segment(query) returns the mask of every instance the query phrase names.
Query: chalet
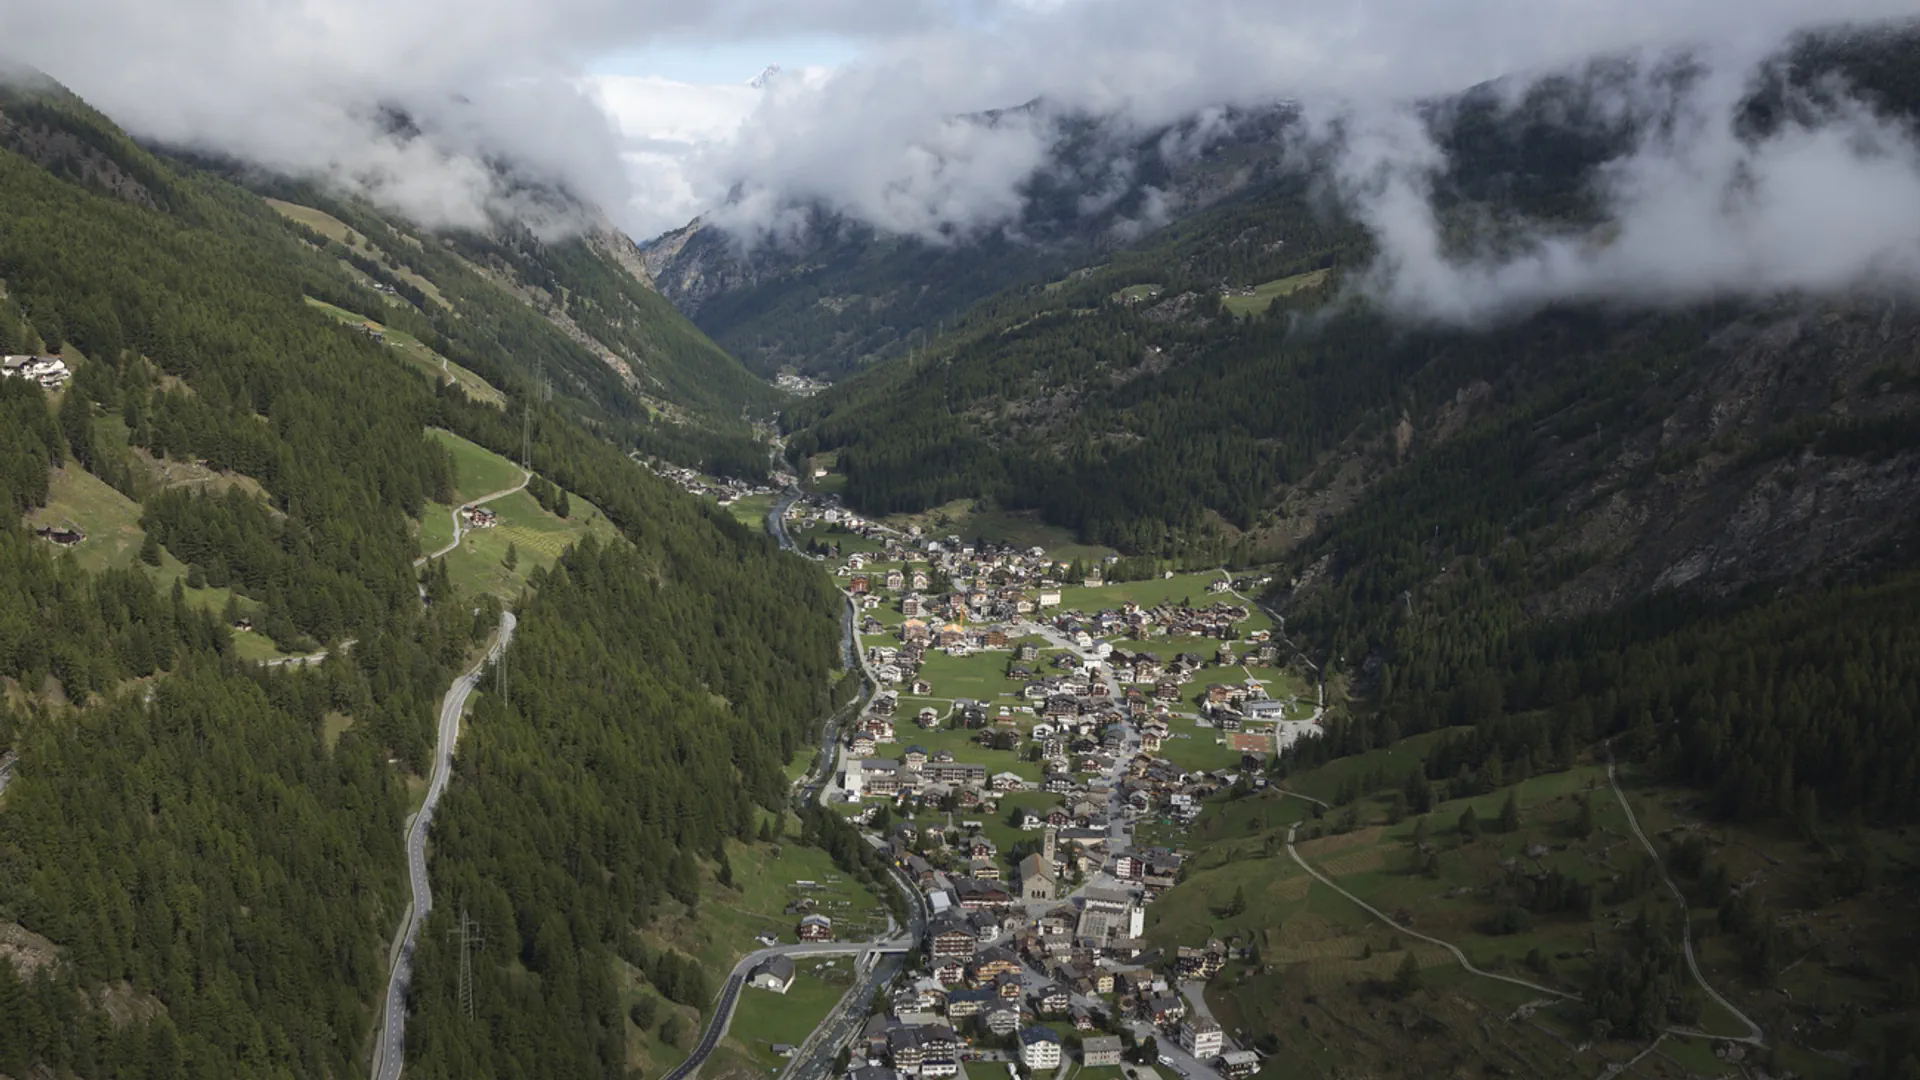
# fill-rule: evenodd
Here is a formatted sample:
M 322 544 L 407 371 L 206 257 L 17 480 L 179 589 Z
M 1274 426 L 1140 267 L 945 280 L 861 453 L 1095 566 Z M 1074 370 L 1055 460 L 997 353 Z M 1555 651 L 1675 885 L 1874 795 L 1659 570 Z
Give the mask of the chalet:
M 928 759 L 927 751 L 922 747 L 917 745 L 913 745 L 906 748 L 903 754 L 902 763 L 906 769 L 917 772 L 924 767 Z
M 954 986 L 964 981 L 966 971 L 965 964 L 956 956 L 936 962 L 932 967 L 931 972 L 933 977 L 946 986 Z M 959 1005 L 958 996 L 963 993 L 976 993 L 973 991 L 951 991 L 948 998 L 949 1017 L 955 1017 L 954 1009 Z M 980 999 L 984 1001 L 992 995 L 985 995 Z
M 749 975 L 748 984 L 753 987 L 784 994 L 791 988 L 795 978 L 795 968 L 792 959 L 784 955 L 776 955 L 756 966 Z
M 1009 906 L 1014 900 L 1013 894 L 1001 882 L 970 879 L 962 879 L 955 882 L 953 890 L 957 901 L 965 911 L 983 911 Z
M 855 595 L 865 595 L 869 593 L 871 585 L 870 578 L 866 575 L 862 574 L 854 576 L 850 579 L 848 591 Z
M 1143 1017 L 1156 1026 L 1168 1026 L 1179 1022 L 1187 1015 L 1188 1007 L 1184 999 L 1176 995 L 1163 994 L 1150 997 L 1142 1004 L 1141 1012 Z
M 1002 975 L 1012 975 L 1017 977 L 1021 971 L 1021 965 L 1017 956 L 1009 949 L 1002 947 L 988 949 L 979 955 L 973 966 L 972 977 L 976 986 L 983 986 L 993 982 Z
M 928 939 L 930 955 L 937 961 L 951 959 L 966 960 L 973 957 L 978 943 L 974 930 L 960 917 L 950 915 L 935 921 L 929 931 Z
M 829 942 L 833 940 L 832 921 L 826 915 L 811 914 L 803 917 L 798 925 L 797 934 L 800 940 L 806 942 Z
M 1003 771 L 990 776 L 988 785 L 991 790 L 1001 792 L 1010 792 L 1022 790 L 1026 783 L 1022 777 L 1015 773 Z
M 916 617 L 922 614 L 923 608 L 923 601 L 918 595 L 909 595 L 902 600 L 901 608 L 903 615 L 910 617 Z
M 58 546 L 65 547 L 72 547 L 85 540 L 87 534 L 76 526 L 68 525 L 66 526 L 44 526 L 35 530 L 38 536 Z
M 21 379 L 35 382 L 48 391 L 58 390 L 71 379 L 71 371 L 61 358 L 50 356 L 9 355 L 0 359 L 0 377 Z
M 1071 1003 L 1071 994 L 1066 986 L 1054 982 L 1043 989 L 1035 998 L 1037 1011 L 1043 1015 L 1061 1015 L 1067 1013 Z
M 957 989 L 950 992 L 947 997 L 947 1016 L 949 1020 L 958 1020 L 973 1016 L 983 1015 L 998 1005 L 1000 999 L 997 993 L 989 987 L 976 989 Z
M 1226 948 L 1215 940 L 1205 947 L 1180 946 L 1176 955 L 1176 967 L 1179 977 L 1184 981 L 1211 979 L 1225 967 L 1227 956 Z
M 906 580 L 904 574 L 898 569 L 888 570 L 885 580 L 885 588 L 894 591 L 899 591 L 905 587 Z
M 1021 1010 L 1015 1006 L 1003 1003 L 986 1014 L 985 1025 L 992 1035 L 1003 1037 L 1013 1034 L 1025 1020 Z

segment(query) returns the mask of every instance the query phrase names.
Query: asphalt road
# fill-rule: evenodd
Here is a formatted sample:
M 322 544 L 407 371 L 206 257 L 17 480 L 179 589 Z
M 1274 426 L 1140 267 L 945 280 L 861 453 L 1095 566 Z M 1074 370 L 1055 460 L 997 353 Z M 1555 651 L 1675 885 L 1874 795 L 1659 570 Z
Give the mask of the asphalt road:
M 751 953 L 740 960 L 730 974 L 701 1040 L 687 1058 L 666 1075 L 662 1080 L 684 1080 L 700 1067 L 727 1032 L 741 991 L 752 969 L 771 957 L 784 955 L 792 958 L 827 955 L 858 955 L 875 946 L 903 949 L 912 947 L 918 936 L 901 935 L 894 938 L 863 942 L 805 943 L 772 947 Z M 888 954 L 876 967 L 876 972 L 891 963 L 897 971 L 899 954 Z M 869 999 L 875 987 L 869 974 L 865 988 Z M 844 1011 L 846 998 L 836 1015 Z M 864 1001 L 858 1013 L 864 1017 Z
M 385 1013 L 375 1052 L 372 1074 L 374 1080 L 399 1080 L 404 1061 L 406 1007 L 414 954 L 420 930 L 433 905 L 425 855 L 425 845 L 435 809 L 450 777 L 451 762 L 465 706 L 487 664 L 498 658 L 511 641 L 517 622 L 512 612 L 503 612 L 498 639 L 480 663 L 454 680 L 444 698 L 440 712 L 436 746 L 429 787 L 421 808 L 409 824 L 405 844 L 412 901 L 397 935 L 386 998 Z

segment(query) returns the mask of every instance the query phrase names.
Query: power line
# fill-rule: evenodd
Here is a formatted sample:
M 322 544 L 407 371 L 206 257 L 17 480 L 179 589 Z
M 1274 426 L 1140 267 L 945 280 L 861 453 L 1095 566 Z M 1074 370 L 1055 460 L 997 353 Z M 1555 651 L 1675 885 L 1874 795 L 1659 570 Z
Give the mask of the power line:
M 484 934 L 479 931 L 478 924 L 469 917 L 464 906 L 460 909 L 458 926 L 448 929 L 447 936 L 458 940 L 460 944 L 460 959 L 458 983 L 458 996 L 460 1008 L 471 1022 L 475 1014 L 471 953 L 474 949 L 484 946 Z

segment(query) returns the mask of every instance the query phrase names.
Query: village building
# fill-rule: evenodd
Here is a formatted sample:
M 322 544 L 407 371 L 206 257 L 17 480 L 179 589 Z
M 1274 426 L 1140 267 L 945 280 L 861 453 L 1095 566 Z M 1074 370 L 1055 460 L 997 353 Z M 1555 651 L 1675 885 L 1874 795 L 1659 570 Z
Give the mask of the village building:
M 1220 1055 L 1224 1040 L 1223 1030 L 1217 1022 L 1208 1017 L 1188 1017 L 1182 1022 L 1179 1035 L 1181 1047 L 1194 1057 L 1204 1061 Z
M 1122 1040 L 1117 1036 L 1095 1036 L 1082 1039 L 1082 1065 L 1087 1068 L 1116 1067 L 1120 1065 L 1122 1049 Z
M 776 955 L 756 966 L 749 975 L 748 984 L 756 988 L 769 990 L 784 995 L 791 987 L 795 978 L 795 968 L 792 959 L 784 955 Z
M 1053 1070 L 1061 1065 L 1061 1039 L 1051 1028 L 1036 1026 L 1019 1031 L 1021 1065 L 1034 1070 Z

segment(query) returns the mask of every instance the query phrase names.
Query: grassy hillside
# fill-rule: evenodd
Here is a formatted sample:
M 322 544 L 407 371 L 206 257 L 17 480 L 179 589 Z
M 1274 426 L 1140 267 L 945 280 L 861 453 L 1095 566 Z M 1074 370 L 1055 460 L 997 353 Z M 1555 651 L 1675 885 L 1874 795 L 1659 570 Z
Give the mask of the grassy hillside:
M 436 429 L 428 433 L 430 437 L 448 450 L 453 463 L 453 490 L 457 499 L 466 502 L 516 487 L 525 479 L 525 471 L 504 456 L 484 448 L 454 433 Z
M 1873 1057 L 1889 1031 L 1909 1021 L 1910 1002 L 1883 1016 L 1873 1006 L 1887 991 L 1844 955 L 1892 949 L 1874 968 L 1890 979 L 1906 951 L 1897 919 L 1879 911 L 1892 881 L 1843 897 L 1815 884 L 1832 874 L 1835 854 L 1775 828 L 1733 827 L 1701 817 L 1697 796 L 1630 769 L 1622 780 L 1640 826 L 1658 845 L 1660 864 L 1641 845 L 1600 764 L 1583 763 L 1456 799 L 1443 783 L 1428 814 L 1409 812 L 1397 780 L 1434 745 L 1426 739 L 1397 743 L 1360 773 L 1351 760 L 1289 776 L 1288 788 L 1341 792 L 1328 810 L 1278 790 L 1215 801 L 1183 844 L 1195 853 L 1181 884 L 1150 909 L 1148 938 L 1164 948 L 1219 939 L 1253 950 L 1207 987 L 1207 999 L 1228 1028 L 1268 1052 L 1273 1076 L 1316 1076 L 1368 1065 L 1400 1075 L 1441 1073 L 1462 1061 L 1491 1062 L 1539 1076 L 1585 1076 L 1636 1056 L 1660 1037 L 1641 1075 L 1682 1077 L 1713 1060 L 1714 1039 L 1662 1030 L 1675 1027 L 1732 1039 L 1747 1034 L 1746 1025 L 1706 996 L 1677 960 L 1679 905 L 1658 879 L 1662 863 L 1683 885 L 1707 982 L 1770 1032 L 1764 1060 L 1810 1077 L 1847 1076 L 1834 1051 Z M 1905 866 L 1913 855 L 1908 838 L 1889 832 L 1833 843 L 1843 853 L 1863 843 L 1876 866 Z M 1863 1023 L 1807 1025 L 1808 1010 L 1860 1009 Z M 1642 984 L 1641 936 L 1649 932 L 1663 977 Z M 1454 944 L 1486 975 L 1468 971 L 1442 946 L 1423 937 Z M 1287 850 L 1290 833 L 1299 857 L 1339 887 L 1318 881 Z M 1649 995 L 1674 995 L 1655 1012 L 1637 1012 Z M 1518 811 L 1512 829 L 1500 823 L 1509 797 Z M 1470 806 L 1480 826 L 1463 831 L 1462 817 Z
M 473 400 L 504 407 L 506 396 L 476 374 L 436 353 L 409 334 L 327 303 L 309 298 L 308 302 L 346 325 L 379 333 L 398 355 L 437 383 L 445 379 L 457 385 Z
M 361 299 L 336 305 L 377 323 L 405 356 L 468 371 L 459 381 L 479 395 L 481 382 L 510 393 L 522 385 L 556 393 L 569 412 L 654 455 L 732 475 L 761 475 L 765 458 L 741 414 L 768 414 L 781 395 L 705 337 L 637 276 L 638 258 L 630 242 L 607 226 L 592 225 L 592 210 L 575 206 L 583 232 L 547 241 L 507 222 L 486 233 L 431 234 L 376 207 L 300 182 L 245 172 L 235 178 L 252 185 L 308 245 L 359 286 Z

